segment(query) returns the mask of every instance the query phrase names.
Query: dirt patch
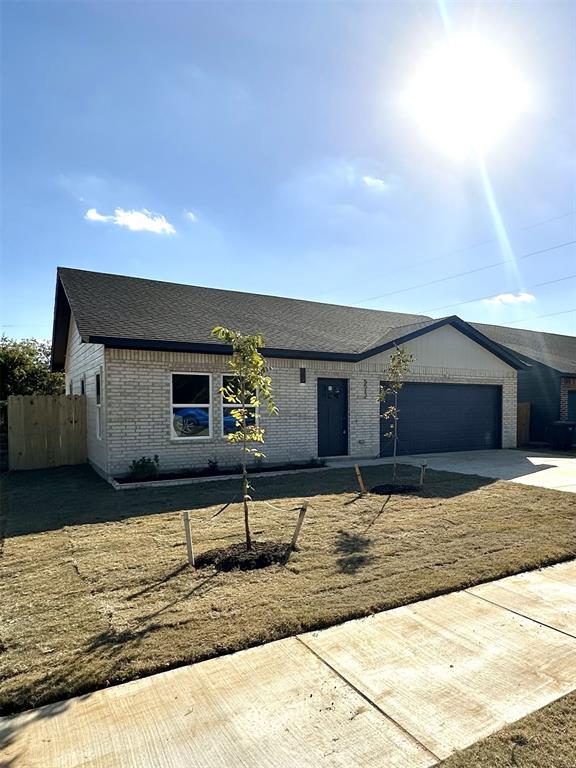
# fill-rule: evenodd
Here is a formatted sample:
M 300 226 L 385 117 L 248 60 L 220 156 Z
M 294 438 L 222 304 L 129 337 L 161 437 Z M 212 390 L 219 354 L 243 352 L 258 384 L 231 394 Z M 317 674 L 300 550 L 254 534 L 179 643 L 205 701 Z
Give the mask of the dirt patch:
M 267 541 L 253 541 L 251 550 L 247 550 L 245 543 L 239 544 L 234 544 L 224 548 L 218 548 L 206 551 L 196 558 L 196 567 L 201 568 L 211 566 L 220 571 L 245 570 L 254 570 L 285 562 L 289 544 Z
M 203 468 L 171 473 L 167 472 L 160 472 L 149 477 L 129 476 L 121 476 L 113 478 L 117 483 L 124 484 L 189 479 L 194 479 L 241 474 L 242 469 L 241 465 L 219 467 L 216 465 Z M 312 469 L 321 469 L 326 465 L 324 460 L 314 459 L 308 462 L 277 464 L 255 464 L 247 467 L 248 474 L 262 474 L 270 472 L 295 472 Z
M 419 493 L 422 489 L 421 485 L 407 484 L 385 483 L 374 486 L 371 490 L 371 493 L 382 495 L 409 494 L 413 495 Z

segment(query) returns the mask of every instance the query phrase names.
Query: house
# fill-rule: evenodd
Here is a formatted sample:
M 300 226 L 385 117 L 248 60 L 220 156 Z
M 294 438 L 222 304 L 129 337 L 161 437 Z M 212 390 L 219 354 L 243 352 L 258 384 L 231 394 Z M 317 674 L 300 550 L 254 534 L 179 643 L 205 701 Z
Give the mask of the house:
M 528 366 L 518 372 L 518 403 L 530 403 L 530 441 L 535 442 L 546 442 L 550 441 L 549 425 L 556 420 L 565 420 L 576 421 L 576 337 L 500 326 L 473 323 L 474 327 L 494 341 L 513 351 Z
M 284 462 L 331 456 L 376 457 L 391 450 L 378 396 L 391 351 L 400 344 L 414 355 L 414 363 L 400 396 L 400 453 L 407 453 L 516 447 L 517 373 L 527 366 L 517 354 L 454 315 L 442 319 L 184 285 L 64 268 L 57 273 L 52 368 L 65 371 L 68 392 L 86 394 L 88 411 L 88 457 L 93 466 L 106 477 L 125 475 L 133 459 L 159 454 L 162 471 L 182 471 L 216 459 L 222 466 L 238 463 L 238 448 L 225 439 L 230 428 L 229 407 L 219 394 L 231 349 L 210 337 L 210 330 L 217 325 L 264 335 L 279 416 L 260 415 L 266 433 L 266 453 L 268 462 Z

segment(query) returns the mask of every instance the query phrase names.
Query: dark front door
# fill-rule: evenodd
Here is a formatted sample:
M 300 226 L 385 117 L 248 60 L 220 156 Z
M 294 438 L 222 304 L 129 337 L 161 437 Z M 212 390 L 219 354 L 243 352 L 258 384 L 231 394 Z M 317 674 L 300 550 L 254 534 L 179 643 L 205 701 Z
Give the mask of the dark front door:
M 568 402 L 568 406 L 567 413 L 568 421 L 576 422 L 576 390 L 572 390 L 567 392 Z
M 338 379 L 318 378 L 318 456 L 327 456 L 348 455 L 348 383 L 346 379 Z
M 571 390 L 567 392 L 568 400 L 568 412 L 567 410 L 568 421 L 576 422 L 576 390 Z M 576 445 L 576 429 L 573 434 L 573 444 Z

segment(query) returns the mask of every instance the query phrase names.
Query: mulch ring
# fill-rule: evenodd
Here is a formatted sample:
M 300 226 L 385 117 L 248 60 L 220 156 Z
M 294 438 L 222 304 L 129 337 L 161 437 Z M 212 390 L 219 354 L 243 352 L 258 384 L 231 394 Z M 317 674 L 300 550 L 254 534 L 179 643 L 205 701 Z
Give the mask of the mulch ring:
M 200 554 L 196 559 L 196 567 L 201 568 L 211 566 L 220 571 L 243 570 L 250 570 L 262 568 L 275 564 L 283 563 L 285 561 L 289 544 L 267 541 L 253 541 L 251 550 L 247 550 L 245 543 L 234 544 L 224 548 L 213 549 Z
M 373 487 L 370 492 L 376 494 L 382 495 L 405 494 L 415 494 L 421 491 L 421 486 L 418 484 L 409 484 L 385 483 Z

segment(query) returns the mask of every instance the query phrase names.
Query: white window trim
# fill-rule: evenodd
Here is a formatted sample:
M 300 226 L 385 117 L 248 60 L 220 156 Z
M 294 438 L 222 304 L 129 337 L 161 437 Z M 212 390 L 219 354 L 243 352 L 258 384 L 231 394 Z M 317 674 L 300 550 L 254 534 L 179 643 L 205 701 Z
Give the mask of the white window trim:
M 201 371 L 170 371 L 170 404 L 169 419 L 170 441 L 178 443 L 212 440 L 213 436 L 213 409 L 212 402 L 213 398 L 212 383 L 212 373 Z M 190 404 L 174 404 L 173 399 L 173 375 L 183 375 L 206 376 L 209 378 L 209 390 L 210 402 L 207 404 L 194 403 Z M 178 436 L 175 432 L 173 426 L 173 407 L 190 407 L 209 408 L 208 420 L 209 434 L 196 436 L 184 437 Z
M 102 427 L 102 413 L 103 391 L 103 375 L 102 368 L 99 368 L 95 374 L 95 395 L 96 417 L 96 439 L 101 441 L 103 432 Z M 99 376 L 100 382 L 100 402 L 98 402 L 98 395 L 97 380 Z
M 224 398 L 224 396 L 220 391 L 221 403 L 221 435 L 228 443 L 228 436 L 224 430 L 224 411 L 225 407 L 230 408 L 238 408 L 238 404 L 234 403 L 227 403 Z M 260 408 L 255 406 L 255 424 L 258 426 L 260 421 Z M 234 374 L 228 373 L 223 373 L 221 376 L 221 387 L 224 388 L 224 377 L 234 377 Z M 254 407 L 254 406 L 247 406 L 250 407 Z

